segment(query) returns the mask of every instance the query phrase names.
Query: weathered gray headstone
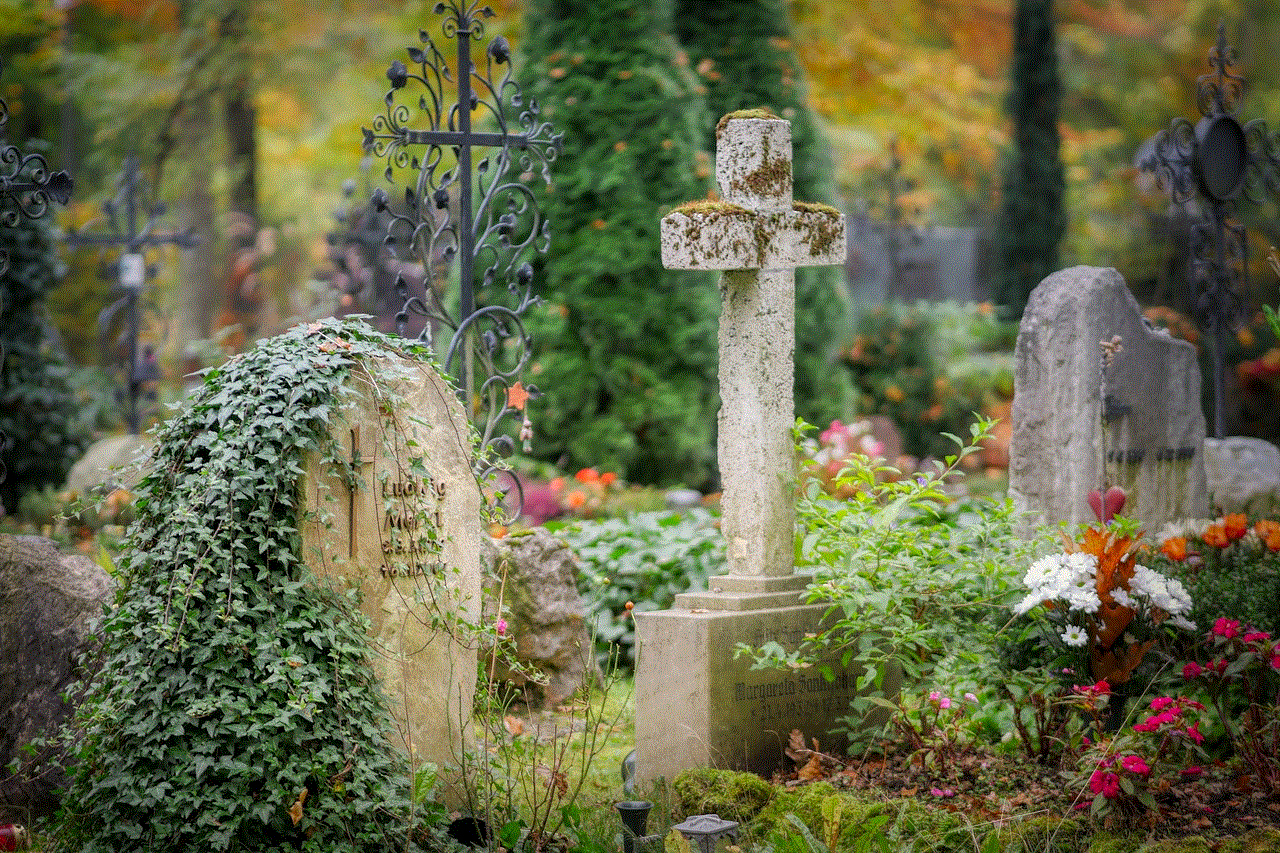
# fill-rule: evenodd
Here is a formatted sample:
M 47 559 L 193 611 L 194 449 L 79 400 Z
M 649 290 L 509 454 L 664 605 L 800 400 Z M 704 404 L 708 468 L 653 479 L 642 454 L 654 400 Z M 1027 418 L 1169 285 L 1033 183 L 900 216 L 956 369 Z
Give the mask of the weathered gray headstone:
M 1118 486 L 1127 494 L 1122 513 L 1152 532 L 1170 520 L 1205 517 L 1208 509 L 1202 450 L 1205 434 L 1197 356 L 1192 345 L 1148 326 L 1122 277 L 1114 269 L 1074 267 L 1051 274 L 1032 292 L 1020 325 L 1015 352 L 1015 389 L 1010 457 L 1010 492 L 1017 509 L 1027 512 L 1026 529 L 1037 523 L 1077 523 L 1096 520 L 1088 502 L 1088 492 Z M 1101 343 L 1119 335 L 1122 348 L 1106 371 L 1104 392 Z
M 1205 471 L 1211 500 L 1217 508 L 1226 513 L 1248 510 L 1257 513 L 1265 513 L 1280 503 L 1280 448 L 1262 439 L 1246 437 L 1229 437 L 1222 439 L 1205 438 Z
M 390 356 L 364 365 L 352 373 L 350 393 L 330 431 L 355 464 L 356 486 L 350 489 L 338 465 L 324 463 L 317 455 L 307 460 L 302 489 L 308 511 L 301 525 L 302 555 L 317 578 L 343 591 L 358 590 L 362 611 L 368 618 L 375 661 L 407 754 L 444 765 L 457 763 L 475 689 L 477 652 L 466 640 L 465 625 L 481 619 L 481 495 L 473 472 L 469 425 L 453 390 L 430 365 Z
M 809 577 L 793 573 L 795 458 L 793 453 L 794 269 L 799 266 L 841 264 L 845 253 L 844 217 L 832 209 L 793 203 L 790 124 L 784 120 L 728 115 L 718 127 L 716 173 L 724 201 L 683 206 L 662 220 L 662 260 L 668 268 L 724 271 L 719 341 L 720 396 L 718 455 L 723 488 L 721 529 L 726 539 L 729 574 L 711 579 L 709 591 L 680 594 L 671 610 L 635 614 L 639 647 L 636 680 L 637 777 L 642 780 L 673 776 L 683 768 L 710 765 L 769 771 L 779 766 L 791 729 L 824 738 L 853 695 L 853 674 L 842 674 L 832 683 L 811 671 L 752 670 L 746 658 L 735 659 L 735 644 L 778 641 L 790 648 L 819 627 L 824 606 L 799 603 Z
M 116 488 L 133 489 L 145 474 L 145 463 L 155 439 L 149 436 L 128 434 L 108 437 L 93 443 L 72 467 L 68 475 L 67 488 L 83 498 L 108 493 Z

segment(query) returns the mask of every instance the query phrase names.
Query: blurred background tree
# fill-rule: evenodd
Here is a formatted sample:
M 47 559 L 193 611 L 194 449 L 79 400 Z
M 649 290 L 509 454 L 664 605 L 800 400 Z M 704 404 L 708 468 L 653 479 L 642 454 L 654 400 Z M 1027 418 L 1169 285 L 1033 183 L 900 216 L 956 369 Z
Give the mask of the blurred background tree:
M 714 275 L 664 270 L 659 257 L 659 218 L 674 205 L 706 196 L 711 188 L 711 164 L 701 145 L 712 120 L 686 54 L 672 38 L 671 4 L 604 0 L 585 5 L 573 0 L 531 0 L 526 11 L 524 55 L 518 66 L 524 91 L 542 104 L 543 116 L 565 135 L 564 148 L 554 168 L 552 189 L 538 194 L 551 228 L 551 251 L 537 259 L 537 289 L 546 302 L 527 321 L 536 346 L 529 377 L 546 393 L 534 411 L 537 455 L 572 468 L 597 465 L 637 482 L 707 486 L 714 475 L 712 437 L 716 408 L 716 321 L 718 300 Z
M 992 295 L 1008 319 L 1020 319 L 1032 290 L 1049 274 L 1059 269 L 1059 245 L 1067 222 L 1064 207 L 1065 182 L 1060 154 L 1059 113 L 1061 94 L 1052 0 L 1015 0 L 1014 47 L 1010 86 L 1006 104 L 1013 123 L 1011 146 L 1002 163 L 1000 206 L 995 222 L 996 263 L 993 270 Z

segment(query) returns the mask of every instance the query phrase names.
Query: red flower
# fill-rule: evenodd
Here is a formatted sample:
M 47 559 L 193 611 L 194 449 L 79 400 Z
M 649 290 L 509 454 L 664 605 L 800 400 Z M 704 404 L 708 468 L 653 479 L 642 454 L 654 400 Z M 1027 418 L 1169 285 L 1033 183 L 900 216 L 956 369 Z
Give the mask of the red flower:
M 1182 672 L 1184 679 L 1190 680 L 1196 678 L 1203 672 L 1203 668 L 1198 663 L 1193 661 L 1188 663 L 1183 667 Z
M 1224 617 L 1220 617 L 1215 623 L 1213 629 L 1213 633 L 1226 639 L 1231 639 L 1239 634 L 1240 624 L 1239 620 L 1229 620 Z
M 1234 541 L 1241 538 L 1248 532 L 1249 524 L 1247 516 L 1242 513 L 1236 513 L 1225 515 L 1222 521 L 1224 527 L 1224 531 L 1230 540 Z
M 574 476 L 577 481 L 587 484 L 598 482 L 600 478 L 599 472 L 592 468 L 583 468 L 577 472 Z

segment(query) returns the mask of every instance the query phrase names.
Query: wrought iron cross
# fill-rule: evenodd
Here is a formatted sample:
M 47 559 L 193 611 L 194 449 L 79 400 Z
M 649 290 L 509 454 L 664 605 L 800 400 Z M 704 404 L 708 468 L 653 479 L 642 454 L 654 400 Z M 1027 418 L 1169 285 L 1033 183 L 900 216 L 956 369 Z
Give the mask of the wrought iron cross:
M 126 424 L 133 435 L 140 431 L 139 397 L 144 385 L 160 377 L 153 350 L 149 346 L 139 353 L 140 315 L 139 298 L 148 273 L 144 252 L 147 248 L 170 244 L 185 248 L 194 247 L 199 241 L 190 230 L 181 233 L 156 231 L 157 220 L 166 213 L 166 207 L 159 202 L 143 203 L 144 187 L 134 156 L 128 156 L 114 196 L 103 203 L 102 208 L 109 232 L 87 233 L 72 229 L 64 240 L 74 247 L 92 246 L 118 247 L 122 250 L 116 262 L 118 299 L 98 315 L 98 335 L 104 346 L 110 345 L 108 333 L 121 316 L 125 322 L 123 365 L 126 389 Z
M 1155 138 L 1154 150 L 1139 163 L 1142 169 L 1153 172 L 1176 204 L 1199 200 L 1205 218 L 1193 226 L 1190 238 L 1191 261 L 1189 275 L 1195 318 L 1210 340 L 1214 397 L 1214 435 L 1220 439 L 1224 433 L 1223 359 L 1226 331 L 1242 314 L 1248 281 L 1246 228 L 1234 217 L 1237 199 L 1242 195 L 1255 203 L 1280 188 L 1280 143 L 1268 136 L 1265 123 L 1258 119 L 1242 125 L 1236 117 L 1245 89 L 1245 79 L 1236 73 L 1238 54 L 1226 42 L 1223 23 L 1219 23 L 1216 45 L 1209 51 L 1208 62 L 1214 71 L 1197 79 L 1197 104 L 1203 117 L 1194 125 L 1181 116 Z
M 412 292 L 402 273 L 395 282 L 404 304 L 396 318 L 398 333 L 406 334 L 411 314 L 425 319 L 419 337 L 431 345 L 438 326 L 453 330 L 442 361 L 446 372 L 456 377 L 470 413 L 474 397 L 485 410 L 480 427 L 482 447 L 503 454 L 512 448 L 506 435 L 495 435 L 497 425 L 508 414 L 521 408 L 536 388 L 524 388 L 517 378 L 529 357 L 531 342 L 520 317 L 535 302 L 531 253 L 547 251 L 550 231 L 528 186 L 520 182 L 538 173 L 550 185 L 549 167 L 560 151 L 562 136 L 540 117 L 537 101 L 525 99 L 512 74 L 509 43 L 499 35 L 488 43 L 483 72 L 473 62 L 470 44 L 483 38 L 485 20 L 495 13 L 475 0 L 449 0 L 435 4 L 444 39 L 456 39 L 454 72 L 428 33 L 419 31 L 420 47 L 408 47 L 409 66 L 396 59 L 386 73 L 392 85 L 385 97 L 385 110 L 362 132 L 365 149 L 386 160 L 385 178 L 390 183 L 407 170 L 413 175 L 400 205 L 380 189 L 372 196 L 375 209 L 390 216 L 386 242 L 401 259 L 415 259 L 423 270 L 420 291 Z M 459 285 L 457 315 L 450 314 L 443 301 L 448 266 L 457 256 Z M 479 291 L 501 282 L 507 291 L 501 302 L 477 298 L 476 269 L 483 269 Z M 456 79 L 457 100 L 446 102 L 445 83 Z M 472 358 L 484 378 L 477 389 L 472 387 Z M 418 130 L 407 126 L 417 113 L 425 127 Z M 514 113 L 518 130 L 509 126 L 508 116 Z M 494 130 L 477 130 L 475 124 L 491 126 Z M 522 435 L 531 429 L 526 415 Z M 476 163 L 477 148 L 487 150 Z

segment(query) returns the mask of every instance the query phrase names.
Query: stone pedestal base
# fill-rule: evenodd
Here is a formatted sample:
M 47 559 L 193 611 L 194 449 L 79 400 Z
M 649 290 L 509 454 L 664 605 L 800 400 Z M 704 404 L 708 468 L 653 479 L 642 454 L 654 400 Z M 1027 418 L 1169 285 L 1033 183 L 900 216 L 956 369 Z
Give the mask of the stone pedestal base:
M 836 680 L 827 682 L 815 667 L 796 670 L 752 669 L 748 657 L 734 658 L 735 644 L 744 643 L 757 647 L 774 640 L 793 650 L 806 634 L 818 631 L 826 605 L 798 603 L 808 577 L 754 578 L 732 575 L 710 579 L 711 593 L 683 593 L 671 610 L 635 614 L 639 647 L 636 683 L 637 780 L 642 783 L 662 777 L 670 779 L 686 767 L 711 766 L 768 773 L 782 766 L 789 732 L 798 728 L 808 740 L 817 736 L 824 750 L 839 751 L 846 747 L 845 737 L 830 733 L 838 718 L 848 713 L 858 673 L 835 668 Z

